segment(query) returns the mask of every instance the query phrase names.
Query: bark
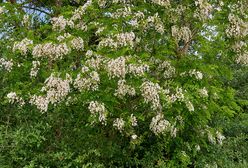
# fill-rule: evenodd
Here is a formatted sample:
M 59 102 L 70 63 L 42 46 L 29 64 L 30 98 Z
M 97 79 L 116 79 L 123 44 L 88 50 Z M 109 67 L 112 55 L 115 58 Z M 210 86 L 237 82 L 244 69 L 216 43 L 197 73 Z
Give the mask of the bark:
M 15 4 L 16 2 L 16 0 L 9 0 L 10 3 Z

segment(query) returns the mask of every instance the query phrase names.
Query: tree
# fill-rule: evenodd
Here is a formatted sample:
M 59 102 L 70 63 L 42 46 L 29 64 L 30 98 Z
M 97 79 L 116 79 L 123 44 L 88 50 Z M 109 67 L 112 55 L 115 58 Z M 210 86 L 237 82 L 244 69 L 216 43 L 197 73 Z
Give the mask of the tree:
M 231 117 L 240 110 L 234 98 L 234 91 L 229 84 L 232 77 L 231 66 L 236 63 L 247 64 L 247 46 L 241 44 L 247 39 L 247 13 L 245 1 L 223 1 L 189 0 L 185 1 L 153 0 L 148 1 L 138 0 L 115 0 L 111 1 L 99 0 L 89 0 L 84 2 L 76 2 L 83 5 L 78 7 L 64 4 L 60 1 L 54 1 L 59 8 L 51 17 L 44 21 L 34 21 L 31 15 L 27 14 L 18 8 L 20 4 L 3 3 L 1 10 L 1 29 L 4 33 L 1 40 L 1 53 L 0 68 L 4 72 L 0 74 L 1 84 L 1 113 L 2 147 L 0 157 L 4 166 L 31 167 L 41 166 L 46 167 L 176 167 L 197 166 L 198 153 L 204 153 L 215 145 L 221 145 L 225 137 L 222 133 L 222 125 L 218 122 Z

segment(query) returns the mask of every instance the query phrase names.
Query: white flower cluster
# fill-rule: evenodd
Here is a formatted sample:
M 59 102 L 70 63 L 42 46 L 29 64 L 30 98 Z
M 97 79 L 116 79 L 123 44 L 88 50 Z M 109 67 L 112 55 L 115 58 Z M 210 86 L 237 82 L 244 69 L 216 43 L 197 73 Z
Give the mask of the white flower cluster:
M 95 33 L 97 34 L 95 35 L 100 35 L 105 29 L 105 27 L 99 27 Z
M 161 133 L 166 132 L 171 130 L 171 125 L 169 121 L 165 120 L 163 115 L 164 114 L 160 113 L 158 114 L 154 117 L 153 117 L 151 122 L 150 124 L 150 128 L 153 133 L 157 135 Z
M 17 103 L 21 105 L 19 106 L 23 106 L 25 103 L 23 99 L 21 97 L 17 96 L 16 92 L 11 92 L 7 94 L 7 99 L 8 97 L 9 103 L 11 103 L 12 104 L 16 102 Z
M 64 80 L 58 77 L 57 77 L 53 74 L 52 74 L 46 79 L 45 84 L 46 85 L 42 87 L 42 91 L 46 91 L 47 95 L 46 96 L 48 101 L 52 103 L 53 104 L 57 103 L 61 101 L 69 94 L 70 90 L 70 83 L 71 83 L 70 79 L 66 79 Z
M 185 97 L 183 93 L 183 89 L 182 88 L 178 88 L 177 86 L 175 93 L 170 95 L 166 95 L 168 103 L 169 102 L 170 103 L 174 103 L 175 101 L 184 102 L 185 101 Z M 168 94 L 168 93 L 169 92 L 165 93 Z
M 136 93 L 134 88 L 128 85 L 126 85 L 126 81 L 124 80 L 119 80 L 118 83 L 118 88 L 115 92 L 114 95 L 119 97 L 121 98 L 125 96 L 126 95 L 134 96 Z
M 117 77 L 120 78 L 125 78 L 126 72 L 126 70 L 125 57 L 122 56 L 115 59 L 111 59 L 110 62 L 109 60 L 106 67 L 107 73 L 108 71 L 108 76 L 111 78 Z
M 23 40 L 19 42 L 15 42 L 13 48 L 13 52 L 18 51 L 20 51 L 21 55 L 26 55 L 28 51 L 28 49 L 33 43 L 33 41 L 26 38 L 23 39 Z
M 248 35 L 248 22 L 243 21 L 242 19 L 237 16 L 236 16 L 233 14 L 229 14 L 228 18 L 230 23 L 229 27 L 226 29 L 226 33 L 228 37 L 244 37 Z
M 54 44 L 50 42 L 49 43 L 41 44 L 36 45 L 33 49 L 32 54 L 34 58 L 50 58 L 52 60 L 60 59 L 64 57 L 63 56 L 68 54 L 70 53 L 70 49 L 67 45 L 66 43 L 58 44 Z
M 138 138 L 139 137 L 135 134 L 133 134 L 132 136 L 131 134 L 131 139 L 134 140 Z
M 116 35 L 117 41 L 118 41 L 118 45 L 122 47 L 130 45 L 132 48 L 134 45 L 135 34 L 132 32 L 127 32 L 125 33 L 121 33 Z
M 199 92 L 200 96 L 204 97 L 208 97 L 208 92 L 206 88 L 205 87 L 201 89 L 199 89 Z
M 30 72 L 30 76 L 32 77 L 36 77 L 39 69 L 40 63 L 39 61 L 32 61 L 32 65 L 33 65 Z
M 127 23 L 129 24 L 135 28 L 139 28 L 139 27 L 140 24 L 138 23 L 142 22 L 142 21 L 145 17 L 144 13 L 140 11 L 136 11 L 138 12 L 133 12 L 132 15 L 132 19 Z
M 207 0 L 196 0 L 195 3 L 195 5 L 199 7 L 199 11 L 198 9 L 196 13 L 195 12 L 195 17 L 197 17 L 201 20 L 206 20 L 206 19 L 211 17 L 211 12 L 213 8 L 212 5 L 207 2 Z
M 124 130 L 125 122 L 122 118 L 116 118 L 113 122 L 113 126 L 115 127 L 121 132 Z
M 130 7 L 125 6 L 124 8 L 117 9 L 115 13 L 114 11 L 111 16 L 111 17 L 116 19 L 121 17 L 125 17 L 132 16 L 132 12 Z
M 186 102 L 186 106 L 190 112 L 193 112 L 194 111 L 194 107 L 191 101 L 186 101 L 185 104 Z
M 13 62 L 11 58 L 11 60 L 7 60 L 3 58 L 0 58 L 0 68 L 2 68 L 8 71 L 9 73 L 11 71 L 13 66 Z
M 5 10 L 5 8 L 0 6 L 0 14 L 3 14 Z
M 100 69 L 101 66 L 103 61 L 104 61 L 104 58 L 103 57 L 99 55 L 94 55 L 96 56 L 92 57 L 91 58 L 86 60 L 85 64 L 89 67 L 94 69 L 98 69 L 96 70 Z
M 237 59 L 236 57 L 236 62 L 240 64 L 247 65 L 248 65 L 248 53 L 246 50 L 245 52 L 238 54 Z
M 116 3 L 123 3 L 124 4 L 129 3 L 127 2 L 131 0 L 114 0 L 111 2 Z
M 181 39 L 182 40 L 186 43 L 190 41 L 192 37 L 192 35 L 191 30 L 187 27 L 185 26 L 180 28 L 174 25 L 174 26 L 171 27 L 172 35 L 172 37 L 174 37 L 178 43 Z
M 152 0 L 152 2 L 161 6 L 166 7 L 170 7 L 170 0 Z
M 224 135 L 223 135 L 218 131 L 216 131 L 216 137 L 217 141 L 221 146 L 223 142 L 223 140 L 225 140 L 226 139 Z
M 146 22 L 147 26 L 145 27 L 149 28 L 150 27 L 154 27 L 157 32 L 161 34 L 163 34 L 165 29 L 164 28 L 163 22 L 161 20 L 157 12 L 154 16 L 149 16 L 146 21 L 147 23 Z
M 174 76 L 176 72 L 175 68 L 171 65 L 171 63 L 167 61 L 163 61 L 163 62 L 159 64 L 158 69 L 160 71 L 164 71 L 163 74 L 163 76 L 165 79 L 170 78 Z
M 104 104 L 105 103 L 100 103 L 96 101 L 91 101 L 89 104 L 88 108 L 91 113 L 93 116 L 97 116 L 97 115 L 99 116 L 99 120 L 101 123 L 106 125 L 106 110 Z
M 238 52 L 236 53 L 241 53 L 243 49 L 247 47 L 247 44 L 243 41 L 237 41 L 239 42 L 235 42 L 235 43 L 232 47 L 233 51 Z
M 69 33 L 64 33 L 63 35 L 59 35 L 57 38 L 58 41 L 61 42 L 73 36 Z
M 90 90 L 94 91 L 98 89 L 98 86 L 100 82 L 100 78 L 98 73 L 95 71 L 93 71 L 89 73 L 88 77 L 82 77 L 81 74 L 78 74 L 76 79 L 75 79 L 73 84 L 75 88 L 81 90 L 79 91 L 84 91 L 84 90 L 88 91 Z
M 154 83 L 150 81 L 146 81 L 144 82 L 143 82 L 141 86 L 141 90 L 142 96 L 143 96 L 146 103 L 151 103 L 152 106 L 151 106 L 153 110 L 155 110 L 160 109 L 161 105 L 160 104 L 159 92 L 161 88 L 160 87 L 159 85 Z
M 131 74 L 135 76 L 139 76 L 140 77 L 145 75 L 146 74 L 144 73 L 149 71 L 149 66 L 145 64 L 141 65 L 135 64 L 129 64 L 127 67 L 127 73 Z
M 66 19 L 62 16 L 58 16 L 60 17 L 53 17 L 51 20 L 53 30 L 63 31 L 66 27 L 67 26 L 71 27 L 72 29 L 74 26 L 74 22 L 72 20 Z
M 106 0 L 99 0 L 97 1 L 100 8 L 104 8 L 107 2 Z
M 32 105 L 35 105 L 37 108 L 38 109 L 42 112 L 46 112 L 48 109 L 49 101 L 47 97 L 43 96 L 41 96 L 33 95 L 30 99 L 29 103 Z
M 92 4 L 92 0 L 87 0 L 87 2 L 82 6 L 81 6 L 78 8 L 73 12 L 73 16 L 71 18 L 72 21 L 81 20 L 82 17 L 85 13 L 88 7 Z
M 127 32 L 125 33 L 121 33 L 114 36 L 114 38 L 110 38 L 110 37 L 102 39 L 99 44 L 98 43 L 99 48 L 106 47 L 115 48 L 128 46 L 133 47 L 135 42 L 135 34 L 132 32 Z
M 71 48 L 74 49 L 79 50 L 77 51 L 82 50 L 84 49 L 84 42 L 82 38 L 81 37 L 77 37 L 73 39 L 72 39 L 70 43 L 71 43 Z
M 198 80 L 204 79 L 203 78 L 203 76 L 202 72 L 198 71 L 195 69 L 189 71 L 189 74 L 192 78 L 193 76 Z
M 210 143 L 215 144 L 216 144 L 216 142 L 221 145 L 222 145 L 224 139 L 226 139 L 225 136 L 224 136 L 218 131 L 216 131 L 216 137 L 208 130 L 207 129 L 208 135 L 208 139 Z
M 177 5 L 177 7 L 175 8 L 169 8 L 169 14 L 170 22 L 174 24 L 178 23 L 178 22 L 183 15 L 185 14 L 186 10 L 188 7 L 184 5 Z
M 30 23 L 29 18 L 30 20 L 29 15 L 28 16 L 27 14 L 23 16 L 22 25 L 28 27 L 29 27 Z
M 137 119 L 132 113 L 130 117 L 131 121 L 131 125 L 134 127 L 138 125 L 137 123 Z

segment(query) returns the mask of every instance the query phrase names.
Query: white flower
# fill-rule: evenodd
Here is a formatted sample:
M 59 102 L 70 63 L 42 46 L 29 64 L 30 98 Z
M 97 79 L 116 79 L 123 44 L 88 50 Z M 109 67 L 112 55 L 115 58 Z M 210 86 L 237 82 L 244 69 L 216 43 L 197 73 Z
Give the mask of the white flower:
M 171 129 L 171 125 L 169 121 L 165 120 L 163 115 L 164 114 L 160 113 L 159 114 L 152 118 L 152 122 L 150 124 L 150 128 L 154 133 L 155 134 L 157 135 L 166 131 L 170 131 Z
M 138 138 L 139 137 L 135 134 L 134 133 L 131 137 L 132 140 L 134 140 Z
M 178 28 L 178 27 L 174 25 L 174 27 L 173 25 L 171 29 L 172 33 L 172 37 L 174 37 L 178 43 L 181 39 L 182 40 L 186 43 L 190 41 L 192 37 L 192 35 L 191 31 L 188 27 L 184 27 Z
M 45 85 L 42 89 L 42 91 L 46 91 L 47 93 L 46 97 L 48 101 L 52 103 L 53 104 L 57 103 L 63 100 L 69 94 L 70 90 L 70 81 L 68 80 L 64 80 L 58 77 L 57 77 L 53 74 L 52 74 L 46 79 L 45 84 Z
M 200 151 L 201 149 L 199 145 L 198 144 L 196 145 L 195 146 L 196 151 Z
M 23 16 L 23 18 L 22 22 L 23 26 L 29 27 L 28 26 L 30 25 L 29 18 L 29 14 L 28 16 L 27 14 Z
M 152 105 L 152 109 L 157 110 L 155 109 L 159 109 L 161 105 L 160 104 L 159 92 L 161 88 L 160 87 L 159 85 L 154 83 L 150 81 L 145 81 L 147 82 L 143 82 L 142 86 L 141 84 L 141 88 L 142 96 L 143 96 L 146 103 L 151 103 Z
M 5 10 L 3 6 L 2 8 L 0 5 L 0 14 L 3 14 Z
M 246 37 L 244 36 L 248 35 L 248 22 L 243 21 L 242 19 L 235 15 L 231 13 L 232 14 L 229 14 L 228 18 L 230 23 L 229 27 L 226 29 L 226 33 L 228 37 Z
M 193 15 L 196 17 L 200 19 L 201 20 L 206 20 L 207 18 L 211 18 L 211 14 L 212 8 L 213 8 L 211 4 L 209 4 L 207 0 L 196 0 L 195 3 L 196 6 L 199 7 L 199 11 L 198 9 L 197 12 Z
M 15 42 L 12 50 L 14 51 L 12 52 L 19 51 L 20 51 L 21 55 L 26 55 L 30 46 L 33 44 L 33 41 L 26 38 L 23 39 L 23 40 L 19 42 Z
M 107 115 L 106 117 L 106 112 L 105 108 L 104 103 L 100 103 L 96 101 L 91 101 L 89 104 L 88 108 L 92 115 L 94 116 L 99 115 L 99 120 L 101 123 L 106 125 L 106 119 Z
M 149 69 L 149 66 L 147 65 L 141 65 L 133 64 L 129 64 L 127 68 L 127 72 L 135 76 L 144 76 L 146 71 L 150 70 Z
M 12 59 L 10 60 L 9 61 L 3 58 L 0 58 L 0 68 L 6 69 L 9 73 L 11 71 L 13 66 L 13 62 Z
M 69 54 L 71 50 L 70 49 L 67 45 L 66 43 L 58 44 L 54 44 L 50 42 L 49 43 L 41 44 L 36 45 L 33 49 L 32 54 L 34 58 L 48 58 L 52 60 L 61 59 L 64 57 L 62 56 Z
M 125 121 L 121 118 L 116 118 L 113 122 L 113 126 L 116 127 L 121 133 L 123 130 L 125 125 Z
M 32 61 L 33 66 L 32 67 L 30 72 L 30 76 L 32 77 L 36 77 L 39 69 L 40 63 L 39 61 Z
M 46 112 L 48 109 L 49 101 L 47 97 L 43 96 L 39 96 L 33 95 L 30 100 L 29 102 L 31 103 L 29 104 L 36 105 L 38 109 L 42 112 Z
M 137 126 L 138 124 L 137 123 L 137 119 L 132 113 L 130 119 L 131 117 L 131 125 L 133 126 Z
M 71 20 L 66 19 L 62 16 L 58 16 L 60 17 L 54 17 L 51 19 L 52 27 L 53 25 L 53 30 L 63 31 L 66 27 L 67 26 L 71 27 L 72 29 L 74 26 L 74 22 Z
M 125 96 L 126 95 L 134 96 L 136 93 L 134 88 L 130 86 L 125 84 L 127 82 L 124 80 L 119 80 L 118 83 L 118 88 L 115 92 L 114 95 L 119 97 L 121 98 Z
M 223 141 L 225 138 L 226 140 L 225 136 L 223 136 L 218 130 L 216 133 L 217 138 L 216 136 L 217 140 L 217 141 L 221 146 Z
M 112 78 L 116 77 L 120 78 L 124 78 L 126 74 L 125 59 L 122 55 L 121 57 L 115 59 L 111 59 L 107 64 L 107 67 L 106 67 L 109 77 Z
M 115 48 L 128 46 L 133 47 L 134 45 L 135 38 L 135 34 L 132 32 L 128 32 L 124 33 L 116 34 L 113 38 L 107 37 L 109 38 L 105 38 L 101 40 L 98 46 L 99 48 L 106 47 Z
M 216 139 L 215 138 L 209 130 L 208 132 L 208 139 L 210 143 L 215 144 L 216 144 Z
M 14 104 L 15 102 L 19 104 L 21 106 L 25 105 L 25 103 L 23 99 L 21 97 L 17 96 L 18 95 L 14 92 L 11 92 L 7 94 L 7 97 L 9 101 L 9 103 Z
M 202 72 L 195 70 L 197 69 L 193 69 L 189 71 L 189 74 L 192 78 L 194 75 L 196 79 L 199 80 L 203 79 L 203 75 Z
M 71 40 L 71 47 L 74 49 L 79 50 L 77 51 L 82 50 L 84 49 L 84 42 L 82 38 L 80 37 L 78 37 Z
M 248 65 L 248 52 L 246 51 L 243 53 L 241 53 L 237 55 L 236 62 L 239 64 Z
M 201 89 L 199 89 L 199 92 L 202 97 L 208 97 L 208 92 L 206 88 L 205 87 Z
M 189 101 L 184 102 L 186 103 L 186 106 L 190 112 L 194 111 L 194 107 L 192 103 Z
M 176 71 L 174 67 L 170 64 L 171 63 L 167 61 L 163 61 L 163 62 L 159 64 L 158 69 L 160 71 L 164 71 L 163 73 L 163 77 L 167 79 L 168 78 L 170 78 L 174 76 Z
M 98 89 L 98 86 L 100 82 L 100 78 L 98 73 L 95 71 L 89 73 L 88 77 L 85 77 L 85 78 L 80 75 L 82 74 L 78 74 L 76 79 L 75 79 L 73 84 L 75 88 L 79 89 L 81 91 L 87 90 L 87 91 L 91 90 L 94 91 Z M 85 70 L 87 69 L 82 69 Z
M 78 8 L 73 12 L 73 16 L 71 18 L 72 21 L 80 20 L 85 13 L 88 7 L 92 4 L 92 0 L 87 0 L 87 2 L 82 6 L 81 6 Z
M 165 7 L 169 7 L 170 5 L 170 0 L 152 0 L 152 2 L 161 6 Z

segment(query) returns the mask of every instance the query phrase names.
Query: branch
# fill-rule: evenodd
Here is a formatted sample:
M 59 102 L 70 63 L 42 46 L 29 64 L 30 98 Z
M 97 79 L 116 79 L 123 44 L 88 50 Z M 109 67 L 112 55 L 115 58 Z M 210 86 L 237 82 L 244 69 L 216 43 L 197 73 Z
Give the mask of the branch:
M 48 12 L 40 9 L 38 8 L 26 6 L 21 6 L 24 8 L 28 9 L 32 9 L 43 13 L 50 16 L 52 14 Z

